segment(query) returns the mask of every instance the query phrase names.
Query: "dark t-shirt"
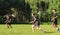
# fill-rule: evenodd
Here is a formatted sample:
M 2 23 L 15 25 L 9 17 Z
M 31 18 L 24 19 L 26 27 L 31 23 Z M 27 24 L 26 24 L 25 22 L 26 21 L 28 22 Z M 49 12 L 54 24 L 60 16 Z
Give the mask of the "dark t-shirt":
M 57 15 L 57 13 L 53 13 L 54 22 L 57 22 L 57 18 L 55 18 Z
M 13 18 L 11 16 L 7 15 L 9 17 L 6 17 L 6 20 L 11 22 L 11 18 Z
M 53 13 L 53 18 L 56 19 L 58 18 L 54 18 L 57 16 L 57 13 Z
M 56 17 L 57 15 L 57 13 L 54 13 L 53 16 Z

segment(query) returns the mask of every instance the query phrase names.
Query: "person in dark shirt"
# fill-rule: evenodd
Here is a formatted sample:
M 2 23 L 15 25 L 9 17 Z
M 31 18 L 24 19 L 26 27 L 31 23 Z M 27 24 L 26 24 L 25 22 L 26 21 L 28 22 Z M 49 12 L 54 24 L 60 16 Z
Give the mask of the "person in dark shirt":
M 39 23 L 36 17 L 35 18 L 35 13 L 32 13 L 32 19 L 31 23 L 34 24 L 32 26 L 32 30 L 34 33 L 34 28 L 36 25 L 38 30 L 39 28 Z
M 35 13 L 32 13 L 32 22 L 31 20 L 32 26 L 32 30 L 34 33 L 34 28 L 37 27 L 37 29 L 42 30 L 40 31 L 46 32 L 46 30 L 44 30 L 40 29 L 40 24 L 38 19 L 36 18 Z
M 6 22 L 8 29 L 9 27 L 12 28 L 11 23 L 11 16 L 12 15 L 8 14 L 4 17 L 6 18 L 5 24 Z
M 59 31 L 59 28 L 57 24 L 58 16 L 56 10 L 57 9 L 53 9 L 52 13 L 53 11 L 53 15 L 52 24 L 53 25 L 55 29 Z

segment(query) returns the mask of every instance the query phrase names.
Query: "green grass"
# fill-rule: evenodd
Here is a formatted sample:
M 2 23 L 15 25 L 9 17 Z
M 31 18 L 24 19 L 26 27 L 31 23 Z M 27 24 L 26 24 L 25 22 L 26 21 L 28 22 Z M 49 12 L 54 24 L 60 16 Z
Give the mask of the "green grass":
M 51 25 L 41 25 L 41 29 L 46 29 L 48 31 L 45 33 L 42 31 L 35 29 L 35 32 L 32 32 L 31 27 L 31 25 L 21 24 L 17 25 L 19 24 L 13 24 L 13 26 L 12 24 L 13 28 L 9 28 L 9 29 L 5 26 L 7 25 L 0 25 L 0 35 L 60 35 L 60 32 L 56 31 Z

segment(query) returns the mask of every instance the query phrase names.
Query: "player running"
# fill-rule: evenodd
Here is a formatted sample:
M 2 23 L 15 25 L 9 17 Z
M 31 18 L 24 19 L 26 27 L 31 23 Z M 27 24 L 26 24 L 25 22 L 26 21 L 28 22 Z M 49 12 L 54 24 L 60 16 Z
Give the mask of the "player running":
M 57 9 L 53 9 L 52 13 L 53 11 L 53 15 L 52 24 L 52 27 L 53 25 L 55 29 L 59 31 L 60 31 L 58 25 L 57 24 L 58 16 L 56 10 Z
M 5 24 L 6 22 L 8 29 L 9 27 L 12 28 L 11 23 L 11 16 L 12 15 L 8 14 L 4 17 L 6 18 Z
M 38 19 L 36 18 L 35 13 L 32 13 L 32 19 L 31 23 L 34 24 L 32 26 L 32 30 L 34 33 L 34 28 L 37 27 L 37 29 L 38 29 L 42 31 L 46 32 L 46 30 L 42 30 L 40 28 L 40 24 Z

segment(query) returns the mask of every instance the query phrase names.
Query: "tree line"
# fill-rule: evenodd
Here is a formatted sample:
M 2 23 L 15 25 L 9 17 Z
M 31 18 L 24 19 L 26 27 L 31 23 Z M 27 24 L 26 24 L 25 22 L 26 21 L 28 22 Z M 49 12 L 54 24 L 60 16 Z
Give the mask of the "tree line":
M 52 9 L 55 8 L 57 9 L 58 15 L 60 17 L 59 13 L 60 9 L 59 11 L 60 7 L 59 9 L 60 5 L 59 6 L 60 1 L 59 3 L 60 0 L 54 0 L 56 1 L 52 0 L 48 0 L 44 1 L 40 0 L 0 0 L 0 20 L 1 22 L 0 23 L 3 23 L 4 19 L 4 17 L 3 16 L 8 13 L 14 14 L 16 17 L 12 19 L 12 23 L 22 23 L 22 22 L 26 23 L 31 21 L 31 13 L 34 12 L 35 12 L 38 19 L 40 19 L 41 22 L 46 22 L 51 21 L 52 15 Z M 39 14 L 38 15 L 38 13 L 39 13 Z

